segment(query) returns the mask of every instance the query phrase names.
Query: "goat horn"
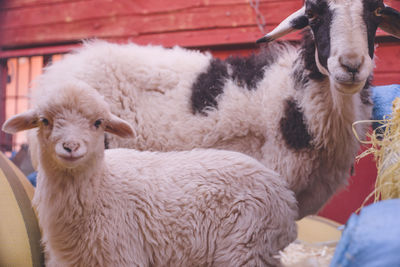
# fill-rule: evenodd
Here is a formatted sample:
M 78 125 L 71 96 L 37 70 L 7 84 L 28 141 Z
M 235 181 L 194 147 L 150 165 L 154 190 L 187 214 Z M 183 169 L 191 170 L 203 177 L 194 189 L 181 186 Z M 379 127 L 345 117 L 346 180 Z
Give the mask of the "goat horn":
M 306 16 L 305 15 L 305 7 L 303 6 L 302 8 L 293 13 L 279 24 L 274 30 L 267 34 L 263 37 L 257 40 L 256 43 L 269 42 L 273 41 L 279 38 L 292 32 L 303 28 L 307 26 L 308 26 L 308 20 Z

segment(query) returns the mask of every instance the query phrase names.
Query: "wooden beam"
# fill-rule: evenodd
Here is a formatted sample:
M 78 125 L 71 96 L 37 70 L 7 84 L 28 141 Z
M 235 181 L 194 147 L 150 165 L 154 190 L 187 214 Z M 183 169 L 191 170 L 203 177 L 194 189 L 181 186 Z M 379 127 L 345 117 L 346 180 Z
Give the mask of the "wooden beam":
M 6 97 L 6 90 L 8 75 L 7 62 L 8 61 L 4 59 L 0 59 L 0 127 L 2 126 L 6 119 L 6 107 L 5 103 Z M 11 150 L 12 140 L 12 136 L 0 130 L 0 151 L 9 151 Z
M 16 49 L 0 51 L 0 59 L 29 56 L 43 55 L 60 54 L 67 53 L 74 49 L 75 49 L 82 45 L 78 43 L 77 44 L 61 45 L 49 46 L 45 46 L 29 48 Z

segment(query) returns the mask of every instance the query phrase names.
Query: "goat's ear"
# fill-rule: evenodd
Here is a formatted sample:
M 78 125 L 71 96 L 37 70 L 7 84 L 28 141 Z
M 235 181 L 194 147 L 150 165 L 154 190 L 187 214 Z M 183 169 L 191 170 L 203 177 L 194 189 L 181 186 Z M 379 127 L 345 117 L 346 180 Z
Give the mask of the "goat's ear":
M 106 126 L 105 131 L 116 135 L 122 137 L 126 138 L 131 137 L 135 137 L 135 133 L 133 129 L 129 123 L 121 119 L 116 116 L 111 114 L 110 119 L 106 122 Z
M 38 123 L 39 119 L 37 114 L 35 110 L 28 110 L 28 111 L 15 115 L 10 118 L 3 124 L 2 129 L 5 132 L 10 134 L 14 134 L 17 132 L 34 128 L 38 126 L 39 125 Z
M 263 37 L 257 40 L 257 43 L 268 42 L 274 41 L 275 40 L 294 31 L 302 29 L 307 26 L 309 25 L 309 21 L 305 14 L 305 8 L 303 5 L 303 7 L 294 13 L 292 14 L 280 23 L 274 30 L 267 34 Z
M 400 38 L 400 12 L 388 6 L 385 6 L 379 13 L 382 17 L 382 21 L 379 26 L 382 30 L 398 38 Z

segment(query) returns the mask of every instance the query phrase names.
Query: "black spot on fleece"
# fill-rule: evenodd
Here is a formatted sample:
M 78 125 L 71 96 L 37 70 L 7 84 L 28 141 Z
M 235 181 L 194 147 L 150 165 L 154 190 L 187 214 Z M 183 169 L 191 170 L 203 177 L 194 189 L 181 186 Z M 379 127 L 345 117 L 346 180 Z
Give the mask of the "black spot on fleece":
M 223 93 L 223 89 L 225 81 L 228 77 L 228 72 L 227 67 L 225 63 L 219 59 L 213 59 L 208 67 L 207 71 L 199 75 L 196 80 L 192 87 L 192 94 L 191 98 L 192 106 L 193 113 L 200 113 L 206 115 L 205 111 L 207 107 L 217 107 L 217 96 Z
M 227 80 L 232 80 L 239 86 L 253 91 L 256 87 L 258 82 L 263 80 L 265 68 L 274 63 L 280 52 L 271 45 L 272 50 L 269 47 L 264 49 L 261 53 L 252 55 L 248 57 L 230 57 L 223 61 L 219 59 L 212 59 L 207 70 L 199 75 L 192 87 L 192 94 L 191 98 L 192 110 L 194 114 L 199 113 L 205 116 L 207 108 L 217 108 L 218 104 L 217 97 L 223 93 L 224 87 Z
M 280 129 L 285 142 L 288 147 L 295 150 L 299 150 L 309 148 L 311 148 L 311 144 L 312 138 L 308 131 L 303 114 L 301 110 L 298 106 L 294 99 L 288 99 L 285 103 L 284 111 L 284 115 L 280 121 Z

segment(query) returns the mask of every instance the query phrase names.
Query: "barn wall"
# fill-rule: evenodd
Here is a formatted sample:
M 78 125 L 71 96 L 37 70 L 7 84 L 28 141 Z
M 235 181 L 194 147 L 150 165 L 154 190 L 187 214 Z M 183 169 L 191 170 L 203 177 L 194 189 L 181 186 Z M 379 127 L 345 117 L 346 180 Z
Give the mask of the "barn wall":
M 167 46 L 179 45 L 187 47 L 213 49 L 219 47 L 217 53 L 230 53 L 240 47 L 257 49 L 253 42 L 263 35 L 258 26 L 256 8 L 249 3 L 258 3 L 259 15 L 263 16 L 266 22 L 265 31 L 272 30 L 277 24 L 294 11 L 302 6 L 303 0 L 175 0 L 171 1 L 159 0 L 9 0 L 0 2 L 0 58 L 4 58 L 27 55 L 40 55 L 48 53 L 61 53 L 66 52 L 77 46 L 82 39 L 99 38 L 119 42 L 132 41 L 141 44 L 161 44 Z M 376 84 L 384 84 L 400 82 L 400 65 L 395 63 L 400 61 L 400 41 L 390 37 L 378 30 L 378 56 L 375 80 Z M 386 3 L 400 10 L 400 0 L 387 0 Z M 290 34 L 286 39 L 298 40 L 299 34 Z
M 4 1 L 0 13 L 2 20 L 0 24 L 0 46 L 4 48 L 11 48 L 59 43 L 72 43 L 82 39 L 94 37 L 117 41 L 128 40 L 143 44 L 152 43 L 172 46 L 177 44 L 188 47 L 211 46 L 222 44 L 235 44 L 252 42 L 260 37 L 260 31 L 257 26 L 256 13 L 247 0 L 176 0 L 172 1 L 156 0 L 66 0 L 11 0 Z M 265 17 L 267 28 L 274 27 L 284 16 L 302 6 L 302 1 L 296 0 L 285 0 L 275 1 L 259 0 L 260 4 L 259 9 Z
M 385 37 L 383 37 L 377 40 L 379 41 L 376 48 L 376 54 L 375 62 L 376 66 L 374 74 L 374 80 L 373 84 L 376 85 L 396 84 L 400 84 L 400 40 L 393 40 L 389 41 L 381 40 Z
M 179 45 L 190 47 L 251 43 L 260 37 L 260 31 L 257 25 L 257 13 L 250 3 L 259 3 L 259 12 L 264 16 L 266 23 L 266 29 L 270 30 L 284 18 L 302 6 L 303 1 L 299 0 L 177 0 L 170 1 L 158 0 L 16 0 L 0 1 L 0 48 L 5 49 L 58 44 L 75 43 L 83 39 L 96 37 L 116 41 L 133 41 L 141 44 L 154 43 L 168 46 Z M 400 0 L 386 0 L 387 4 L 400 9 Z

